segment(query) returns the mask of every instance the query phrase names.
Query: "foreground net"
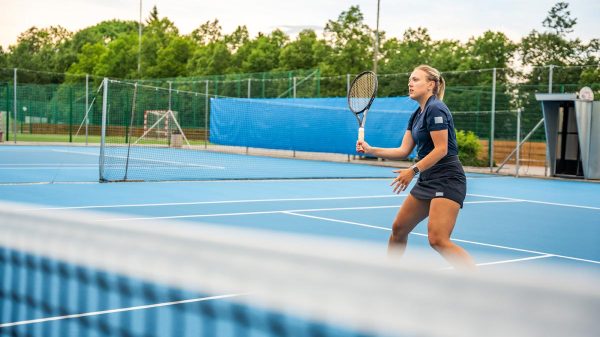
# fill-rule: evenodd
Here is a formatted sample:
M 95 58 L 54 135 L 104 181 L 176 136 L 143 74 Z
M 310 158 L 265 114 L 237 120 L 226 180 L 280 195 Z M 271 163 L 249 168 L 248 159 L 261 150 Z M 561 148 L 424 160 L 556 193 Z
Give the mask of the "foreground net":
M 432 270 L 391 263 L 378 248 L 355 242 L 343 242 L 183 223 L 130 223 L 117 225 L 106 214 L 23 211 L 31 206 L 0 203 L 0 320 L 0 336 L 339 336 L 589 336 L 597 332 L 596 314 L 600 308 L 600 293 L 594 281 L 549 273 L 533 274 L 524 273 L 462 275 L 455 272 Z
M 143 85 L 106 79 L 103 84 L 102 97 L 102 130 L 100 158 L 100 181 L 151 181 L 174 180 L 321 178 L 359 178 L 392 177 L 391 169 L 361 164 L 378 162 L 374 160 L 360 160 L 355 150 L 356 124 L 345 99 L 245 99 L 209 96 L 204 93 Z M 403 133 L 399 132 L 406 124 L 415 103 L 405 98 L 382 98 L 372 107 L 370 120 L 366 127 L 366 139 L 378 146 L 399 147 Z M 348 161 L 358 165 L 348 165 Z

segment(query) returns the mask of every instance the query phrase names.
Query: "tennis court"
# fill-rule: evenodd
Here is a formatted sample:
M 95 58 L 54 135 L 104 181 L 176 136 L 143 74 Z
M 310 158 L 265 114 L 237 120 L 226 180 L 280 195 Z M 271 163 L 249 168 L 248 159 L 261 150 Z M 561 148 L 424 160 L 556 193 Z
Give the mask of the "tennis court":
M 22 217 L 33 223 L 42 219 L 67 216 L 86 223 L 105 225 L 117 230 L 127 230 L 158 222 L 162 231 L 169 232 L 169 226 L 179 233 L 178 225 L 212 229 L 243 244 L 249 237 L 264 239 L 264 244 L 278 244 L 272 240 L 308 239 L 310 246 L 290 244 L 288 248 L 299 252 L 321 249 L 331 254 L 326 246 L 343 239 L 343 251 L 363 253 L 363 258 L 399 266 L 418 265 L 428 272 L 419 282 L 435 279 L 449 287 L 457 276 L 428 244 L 426 223 L 421 223 L 411 234 L 405 259 L 392 262 L 386 255 L 386 247 L 392 221 L 406 194 L 393 195 L 390 185 L 393 168 L 350 163 L 268 158 L 264 165 L 271 165 L 275 171 L 298 168 L 335 176 L 343 175 L 343 179 L 271 179 L 168 182 L 98 183 L 98 147 L 27 146 L 1 146 L 0 151 L 2 179 L 0 200 L 19 205 L 3 211 L 7 219 Z M 518 279 L 522 276 L 556 280 L 582 290 L 585 300 L 577 298 L 575 308 L 598 309 L 598 287 L 584 287 L 600 280 L 600 184 L 594 182 L 522 178 L 469 173 L 468 178 L 468 196 L 452 236 L 453 240 L 469 251 L 479 266 L 478 277 Z M 53 284 L 38 290 L 44 272 L 32 272 L 33 278 L 25 271 L 31 264 L 23 263 L 18 267 L 6 265 L 3 271 L 3 310 L 1 335 L 35 332 L 45 336 L 62 336 L 76 328 L 93 335 L 119 335 L 113 326 L 129 326 L 134 334 L 192 336 L 201 326 L 206 335 L 333 335 L 442 335 L 429 328 L 415 329 L 401 325 L 406 331 L 390 331 L 386 328 L 354 331 L 344 324 L 323 328 L 311 318 L 282 318 L 270 308 L 249 310 L 230 303 L 230 297 L 240 296 L 239 292 L 201 293 L 158 286 L 150 296 L 121 300 L 123 289 L 102 300 L 105 288 L 96 289 L 89 285 L 79 289 L 75 277 L 59 287 L 58 276 L 51 277 Z M 219 306 L 227 307 L 227 323 L 201 324 L 186 308 L 198 303 L 173 303 L 156 308 L 152 304 L 172 302 L 175 297 L 178 301 L 201 298 L 205 317 L 219 316 Z M 27 309 L 26 303 L 36 302 L 26 294 L 34 288 L 36 295 L 49 298 L 47 305 L 55 304 L 60 310 Z M 581 326 L 569 329 L 575 335 L 585 335 L 595 325 L 589 313 L 575 319 Z M 568 329 L 557 322 L 552 330 L 538 325 L 539 330 L 556 336 Z M 382 279 L 389 283 L 404 275 L 406 269 L 393 272 Z M 485 327 L 479 326 L 468 332 L 460 324 L 455 327 L 467 335 L 481 333 Z M 521 289 L 515 294 L 524 299 L 540 289 Z M 537 319 L 556 319 L 556 312 L 539 313 Z M 368 284 L 369 276 L 345 275 L 344 282 L 349 282 L 348 277 L 366 277 L 357 283 Z M 5 250 L 4 261 L 17 261 L 12 252 Z M 82 299 L 87 290 L 92 300 L 78 304 L 74 298 Z M 182 314 L 184 318 L 162 312 L 168 308 Z M 229 262 L 212 259 L 212 268 Z M 64 317 L 90 312 L 98 314 L 82 317 Z M 233 166 L 243 170 L 244 156 Z M 65 299 L 51 292 L 54 286 L 60 295 L 71 294 Z M 377 271 L 372 271 L 374 286 L 378 285 Z M 277 277 L 291 282 L 285 273 L 276 273 Z M 504 332 L 520 331 L 509 324 Z M 295 265 L 296 273 L 302 273 L 303 267 Z M 362 308 L 364 319 L 373 320 Z M 574 310 L 565 300 L 565 310 Z M 43 320 L 51 317 L 63 317 L 50 321 Z M 66 268 L 59 264 L 56 273 Z M 5 325 L 16 322 L 25 322 L 14 326 Z M 125 314 L 120 309 L 133 308 Z M 325 294 L 335 291 L 321 289 Z M 463 282 L 470 283 L 467 275 Z

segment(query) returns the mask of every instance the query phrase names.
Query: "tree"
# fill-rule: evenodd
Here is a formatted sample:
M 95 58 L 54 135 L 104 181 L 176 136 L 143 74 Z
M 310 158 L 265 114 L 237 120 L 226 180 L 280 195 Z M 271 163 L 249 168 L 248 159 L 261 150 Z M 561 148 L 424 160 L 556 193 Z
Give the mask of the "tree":
M 187 75 L 187 67 L 188 60 L 192 57 L 194 49 L 194 45 L 191 39 L 183 37 L 175 37 L 169 40 L 168 45 L 158 51 L 157 60 L 157 64 L 148 70 L 147 73 L 152 75 L 157 78 L 175 77 Z
M 326 44 L 325 41 L 318 39 L 316 33 L 312 30 L 302 30 L 299 34 L 295 41 L 293 41 L 287 44 L 282 48 L 279 59 L 279 67 L 283 70 L 308 69 L 316 68 L 322 62 L 327 58 L 331 50 Z
M 61 60 L 63 56 L 62 51 L 66 42 L 73 34 L 61 26 L 52 26 L 47 28 L 39 29 L 35 27 L 30 28 L 19 36 L 16 45 L 9 46 L 9 53 L 7 59 L 8 67 L 20 68 L 61 73 L 66 71 Z M 39 73 L 37 74 L 27 74 L 29 81 L 38 82 L 53 81 L 50 76 Z
M 543 26 L 552 29 L 557 36 L 563 36 L 567 33 L 573 32 L 572 28 L 576 25 L 577 19 L 570 17 L 570 12 L 568 9 L 569 4 L 565 2 L 559 2 L 553 6 L 549 12 L 548 15 L 543 22 Z
M 190 34 L 193 41 L 201 45 L 206 45 L 220 40 L 223 38 L 222 33 L 222 29 L 217 19 L 211 22 L 209 20 L 201 25 Z
M 232 55 L 224 41 L 215 41 L 205 46 L 201 46 L 197 48 L 192 56 L 189 60 L 187 66 L 187 71 L 189 75 L 218 75 L 227 73 L 231 63 Z
M 410 73 L 418 64 L 428 63 L 433 49 L 433 42 L 426 28 L 419 27 L 415 29 L 409 28 L 404 32 L 402 40 L 395 38 L 385 41 L 382 46 L 381 51 L 384 59 L 380 63 L 380 71 L 386 73 Z
M 325 65 L 326 73 L 338 74 L 353 73 L 355 74 L 370 68 L 372 64 L 374 40 L 374 33 L 367 25 L 363 23 L 364 17 L 358 6 L 351 6 L 349 10 L 341 13 L 336 21 L 329 20 L 324 30 L 327 43 L 332 49 L 330 56 Z
M 267 35 L 259 34 L 256 39 L 241 46 L 236 54 L 236 57 L 242 57 L 239 70 L 246 73 L 271 71 L 278 68 L 279 55 L 283 46 L 288 39 L 287 35 L 278 29 Z

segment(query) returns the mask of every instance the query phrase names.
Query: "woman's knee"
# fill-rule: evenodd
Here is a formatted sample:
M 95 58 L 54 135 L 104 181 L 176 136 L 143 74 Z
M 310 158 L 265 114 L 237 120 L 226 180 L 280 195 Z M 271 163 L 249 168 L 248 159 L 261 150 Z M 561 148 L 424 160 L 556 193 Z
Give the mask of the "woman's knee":
M 403 222 L 401 222 L 397 220 L 393 222 L 392 227 L 392 236 L 399 238 L 403 238 L 408 236 L 412 227 L 411 225 Z
M 438 232 L 433 231 L 429 231 L 428 234 L 428 240 L 431 247 L 437 250 L 442 249 L 450 244 L 451 244 L 450 239 L 450 238 L 443 234 Z

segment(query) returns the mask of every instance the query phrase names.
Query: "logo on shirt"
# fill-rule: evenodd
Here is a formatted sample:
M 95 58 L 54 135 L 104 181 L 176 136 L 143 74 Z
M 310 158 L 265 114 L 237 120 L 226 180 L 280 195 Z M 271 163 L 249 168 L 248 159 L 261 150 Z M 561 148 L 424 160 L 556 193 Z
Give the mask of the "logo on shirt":
M 441 117 L 434 117 L 434 123 L 437 124 L 442 124 L 443 122 L 443 117 L 439 116 Z
M 444 192 L 436 192 L 435 195 L 437 197 L 442 197 L 444 196 Z

